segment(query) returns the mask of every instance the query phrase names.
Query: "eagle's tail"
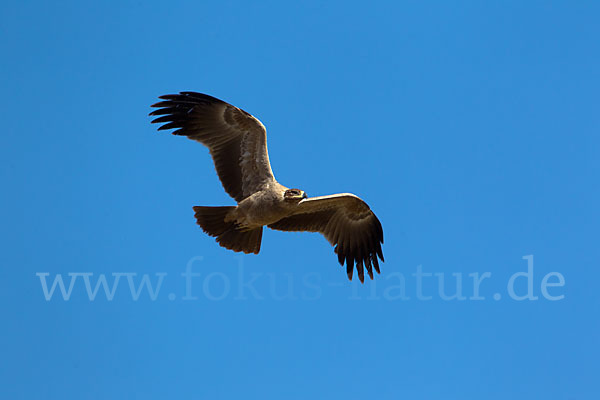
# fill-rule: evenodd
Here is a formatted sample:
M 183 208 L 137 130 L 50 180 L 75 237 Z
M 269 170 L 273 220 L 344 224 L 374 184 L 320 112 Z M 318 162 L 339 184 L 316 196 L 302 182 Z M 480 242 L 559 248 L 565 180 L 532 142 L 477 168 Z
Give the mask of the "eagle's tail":
M 216 237 L 216 241 L 223 247 L 230 249 L 236 252 L 253 253 L 258 254 L 260 250 L 262 235 L 262 227 L 250 230 L 241 228 L 233 221 L 226 221 L 226 216 L 237 207 L 231 206 L 218 207 L 198 206 L 193 207 L 198 224 L 204 232 L 211 236 Z

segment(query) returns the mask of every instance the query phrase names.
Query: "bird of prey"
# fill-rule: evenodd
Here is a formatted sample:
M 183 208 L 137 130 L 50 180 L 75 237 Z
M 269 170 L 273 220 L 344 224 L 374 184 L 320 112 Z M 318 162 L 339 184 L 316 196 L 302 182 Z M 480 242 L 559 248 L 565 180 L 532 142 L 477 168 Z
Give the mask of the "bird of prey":
M 243 110 L 211 96 L 194 92 L 179 92 L 181 93 L 158 96 L 161 101 L 151 106 L 158 109 L 151 112 L 150 116 L 160 116 L 151 123 L 164 123 L 157 130 L 175 129 L 172 134 L 186 136 L 208 147 L 224 190 L 239 204 L 235 206 L 214 207 L 200 206 L 193 207 L 198 225 L 209 235 L 215 237 L 219 245 L 237 252 L 258 254 L 260 250 L 263 225 L 275 230 L 321 232 L 335 249 L 340 265 L 346 264 L 347 276 L 351 281 L 355 266 L 360 280 L 364 283 L 364 268 L 373 280 L 373 269 L 380 274 L 378 257 L 384 262 L 382 251 L 383 233 L 381 223 L 365 202 L 355 195 L 347 193 L 316 197 L 308 197 L 304 191 L 283 186 L 275 178 L 269 161 L 266 138 L 266 128 L 259 120 Z

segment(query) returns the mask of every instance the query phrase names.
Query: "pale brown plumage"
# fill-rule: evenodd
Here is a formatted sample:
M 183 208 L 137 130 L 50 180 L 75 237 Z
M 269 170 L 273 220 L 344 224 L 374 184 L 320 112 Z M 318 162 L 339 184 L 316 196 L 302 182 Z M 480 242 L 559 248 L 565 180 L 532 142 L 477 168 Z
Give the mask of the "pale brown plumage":
M 373 280 L 373 268 L 379 273 L 378 257 L 383 261 L 381 246 L 383 242 L 383 232 L 380 222 L 367 204 L 355 195 L 348 193 L 309 198 L 300 189 L 289 189 L 276 181 L 269 162 L 266 139 L 266 129 L 260 121 L 248 113 L 227 103 L 208 95 L 192 92 L 183 92 L 179 94 L 160 96 L 163 101 L 151 105 L 157 109 L 149 114 L 157 117 L 152 123 L 164 123 L 158 130 L 174 129 L 173 134 L 186 136 L 203 144 L 208 147 L 223 186 L 227 193 L 238 202 L 238 206 L 224 207 L 194 207 L 197 222 L 206 233 L 215 237 L 220 245 L 229 249 L 249 253 L 259 253 L 263 226 L 278 230 L 321 232 L 333 246 L 341 265 L 346 264 L 348 276 L 351 280 L 355 265 L 360 281 L 364 282 L 364 267 Z

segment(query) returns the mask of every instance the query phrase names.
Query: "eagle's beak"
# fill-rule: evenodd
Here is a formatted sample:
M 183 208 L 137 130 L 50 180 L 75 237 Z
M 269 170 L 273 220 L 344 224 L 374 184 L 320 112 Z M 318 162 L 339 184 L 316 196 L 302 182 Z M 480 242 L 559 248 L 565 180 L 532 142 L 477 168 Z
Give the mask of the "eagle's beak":
M 306 193 L 304 192 L 303 191 L 302 199 L 306 199 L 308 197 Z

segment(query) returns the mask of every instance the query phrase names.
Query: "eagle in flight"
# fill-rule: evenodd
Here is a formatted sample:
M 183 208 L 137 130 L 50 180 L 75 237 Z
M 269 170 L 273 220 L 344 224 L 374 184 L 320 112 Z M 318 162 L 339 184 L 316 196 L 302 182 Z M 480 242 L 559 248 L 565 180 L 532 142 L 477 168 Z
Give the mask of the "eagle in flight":
M 380 274 L 378 257 L 384 262 L 382 251 L 383 233 L 381 223 L 365 202 L 353 194 L 346 193 L 315 197 L 308 197 L 302 189 L 291 189 L 280 184 L 275 178 L 269 161 L 266 138 L 266 128 L 259 120 L 243 110 L 211 96 L 194 92 L 159 96 L 162 101 L 150 106 L 156 108 L 149 116 L 160 116 L 151 123 L 162 123 L 158 130 L 175 129 L 172 134 L 186 136 L 208 147 L 221 182 L 226 191 L 238 204 L 234 206 L 215 207 L 201 206 L 193 207 L 198 225 L 209 235 L 215 237 L 219 245 L 237 252 L 258 254 L 260 250 L 263 225 L 275 230 L 321 232 L 333 247 L 341 266 L 345 263 L 348 277 L 351 281 L 355 266 L 360 280 L 364 283 L 364 268 L 373 280 L 373 269 Z

